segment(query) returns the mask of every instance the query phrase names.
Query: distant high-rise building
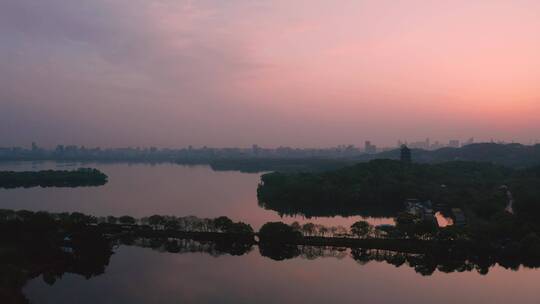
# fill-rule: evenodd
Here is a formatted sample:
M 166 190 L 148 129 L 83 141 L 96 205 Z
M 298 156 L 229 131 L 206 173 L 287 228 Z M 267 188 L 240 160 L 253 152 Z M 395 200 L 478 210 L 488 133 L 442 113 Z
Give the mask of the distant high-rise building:
M 438 142 L 440 141 L 435 141 L 430 147 L 431 150 L 435 150 L 443 148 L 445 146 L 442 144 Z
M 427 139 L 423 141 L 411 142 L 409 144 L 405 144 L 409 147 L 413 149 L 418 149 L 429 150 L 430 148 L 430 140 L 428 137 Z M 401 148 L 401 145 L 400 146 Z
M 472 137 L 468 139 L 463 145 L 463 146 L 470 145 L 474 143 L 474 137 Z
M 365 152 L 369 154 L 373 154 L 377 152 L 377 147 L 375 145 L 371 144 L 371 141 L 365 141 Z
M 406 146 L 408 145 L 402 145 L 400 151 L 400 158 L 402 162 L 407 163 L 411 163 L 412 161 L 412 155 L 411 150 Z
M 252 147 L 252 152 L 254 155 L 258 155 L 261 149 L 257 144 L 253 144 Z
M 451 140 L 450 139 L 449 144 L 448 146 L 452 148 L 459 148 L 460 146 L 460 141 L 458 140 Z

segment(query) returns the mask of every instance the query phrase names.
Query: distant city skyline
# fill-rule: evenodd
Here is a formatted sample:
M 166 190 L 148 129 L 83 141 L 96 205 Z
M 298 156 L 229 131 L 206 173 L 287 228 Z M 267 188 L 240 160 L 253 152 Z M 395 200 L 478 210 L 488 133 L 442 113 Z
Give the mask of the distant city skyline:
M 36 141 L 25 143 L 18 145 L 11 145 L 0 143 L 0 148 L 16 148 L 18 147 L 32 150 L 41 149 L 53 150 L 62 147 L 72 147 L 92 149 L 100 148 L 103 149 L 120 149 L 124 148 L 139 149 L 150 149 L 154 148 L 161 149 L 186 149 L 190 148 L 197 149 L 209 148 L 214 149 L 225 149 L 229 148 L 236 149 L 276 149 L 281 148 L 304 149 L 345 149 L 349 147 L 368 153 L 374 153 L 397 148 L 406 145 L 410 148 L 415 149 L 434 150 L 446 147 L 452 147 L 456 148 L 471 144 L 480 143 L 488 143 L 507 144 L 516 143 L 526 145 L 531 145 L 540 144 L 540 140 L 525 142 L 509 141 L 493 139 L 485 140 L 478 140 L 473 137 L 462 139 L 450 139 L 447 141 L 442 141 L 428 137 L 423 140 L 416 141 L 398 140 L 393 144 L 386 145 L 377 143 L 370 140 L 365 140 L 358 144 L 354 143 L 343 143 L 334 145 L 324 146 L 274 145 L 263 145 L 255 143 L 246 145 L 226 145 L 222 146 L 204 145 L 187 145 L 169 146 L 147 145 L 139 145 L 115 146 L 68 143 L 42 144 Z

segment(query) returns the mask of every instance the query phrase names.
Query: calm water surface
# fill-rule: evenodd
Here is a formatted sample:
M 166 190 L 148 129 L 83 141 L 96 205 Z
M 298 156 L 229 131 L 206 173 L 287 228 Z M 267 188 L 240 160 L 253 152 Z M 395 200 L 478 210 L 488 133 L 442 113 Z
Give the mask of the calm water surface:
M 166 303 L 379 303 L 443 304 L 466 303 L 538 303 L 540 296 L 538 289 L 539 271 L 524 269 L 516 272 L 498 267 L 493 267 L 488 275 L 483 276 L 475 272 L 449 273 L 436 272 L 430 276 L 422 276 L 407 266 L 396 267 L 385 263 L 374 261 L 361 265 L 349 257 L 339 259 L 330 257 L 311 260 L 300 258 L 278 261 L 262 257 L 256 249 L 246 255 L 213 257 L 203 253 L 178 254 L 157 252 L 150 249 L 121 246 L 113 256 L 105 274 L 88 280 L 78 275 L 66 275 L 51 287 L 40 278 L 35 279 L 26 286 L 24 292 L 34 303 Z
M 329 303 L 490 303 L 540 303 L 540 293 L 538 286 L 540 271 L 521 268 L 515 271 L 496 266 L 483 276 L 474 271 L 448 274 L 436 271 L 432 276 L 423 276 L 406 266 L 396 267 L 383 262 L 372 261 L 366 264 L 360 264 L 348 255 L 340 259 L 332 257 L 309 259 L 298 257 L 282 261 L 276 261 L 262 256 L 257 248 L 242 256 L 221 255 L 217 257 L 204 253 L 189 253 L 179 254 L 157 251 L 145 248 L 122 245 L 116 249 L 104 274 L 88 279 L 72 274 L 66 274 L 51 286 L 45 283 L 41 277 L 31 280 L 24 290 L 25 294 L 33 303 Z M 256 190 L 260 175 L 235 172 L 216 172 L 205 166 L 188 167 L 170 164 L 85 164 L 99 169 L 109 175 L 109 182 L 106 186 L 91 188 L 41 188 L 0 190 L 0 208 L 60 211 L 79 211 L 99 216 L 128 214 L 139 217 L 155 214 L 194 215 L 201 217 L 214 217 L 223 215 L 252 224 L 256 228 L 266 221 L 283 220 L 274 212 L 260 208 L 257 203 Z M 0 163 L 0 170 L 75 169 L 81 164 L 59 164 L 51 162 L 31 163 Z M 359 218 L 312 218 L 315 223 L 347 226 Z M 285 218 L 286 223 L 303 218 Z M 384 224 L 390 220 L 370 220 Z
M 341 225 L 348 226 L 361 217 L 340 217 L 311 219 L 307 220 L 300 216 L 281 218 L 275 211 L 265 210 L 258 206 L 256 192 L 261 174 L 252 174 L 229 171 L 223 172 L 213 171 L 209 166 L 185 166 L 173 164 L 154 164 L 98 163 L 82 164 L 78 163 L 32 162 L 0 163 L 0 171 L 7 170 L 21 171 L 50 169 L 71 170 L 83 166 L 97 168 L 109 176 L 109 181 L 106 185 L 97 187 L 59 188 L 38 188 L 0 189 L 0 208 L 14 209 L 43 210 L 54 212 L 77 211 L 97 216 L 116 215 L 114 216 L 128 215 L 140 217 L 156 214 L 181 216 L 216 217 L 225 215 L 236 221 L 243 221 L 250 224 L 256 229 L 267 221 L 302 222 L 311 222 L 328 225 Z M 391 223 L 392 219 L 368 219 L 374 224 Z

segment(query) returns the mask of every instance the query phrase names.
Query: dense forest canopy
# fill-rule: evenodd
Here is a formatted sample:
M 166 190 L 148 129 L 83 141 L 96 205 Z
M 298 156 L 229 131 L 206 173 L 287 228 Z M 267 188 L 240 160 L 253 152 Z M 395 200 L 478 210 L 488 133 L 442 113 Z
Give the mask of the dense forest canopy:
M 516 197 L 516 210 L 536 210 L 539 196 L 536 189 L 540 186 L 539 167 L 523 170 L 511 169 L 490 163 L 457 161 L 434 164 L 421 164 L 417 163 L 407 164 L 393 160 L 375 160 L 365 163 L 361 163 L 333 171 L 309 173 L 282 173 L 276 172 L 263 175 L 258 190 L 259 202 L 263 207 L 287 214 L 303 214 L 309 216 L 346 215 L 394 216 L 397 211 L 401 210 L 406 199 L 415 198 L 421 200 L 430 200 L 436 204 L 469 209 L 481 217 L 488 217 L 503 209 L 507 203 L 507 194 L 502 190 L 507 184 Z

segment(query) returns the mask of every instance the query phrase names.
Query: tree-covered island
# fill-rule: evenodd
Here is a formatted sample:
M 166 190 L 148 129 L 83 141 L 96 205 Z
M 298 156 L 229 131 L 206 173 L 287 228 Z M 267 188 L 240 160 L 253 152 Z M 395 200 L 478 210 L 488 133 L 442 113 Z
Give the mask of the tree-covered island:
M 108 176 L 99 170 L 90 168 L 80 168 L 76 170 L 53 170 L 31 171 L 23 171 L 19 172 L 15 171 L 0 171 L 0 188 L 18 188 L 22 187 L 26 188 L 33 187 L 69 187 L 92 186 L 98 186 L 106 184 L 108 180 Z

